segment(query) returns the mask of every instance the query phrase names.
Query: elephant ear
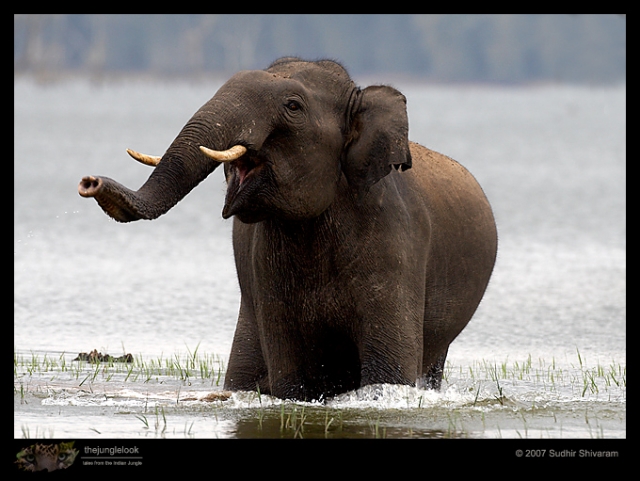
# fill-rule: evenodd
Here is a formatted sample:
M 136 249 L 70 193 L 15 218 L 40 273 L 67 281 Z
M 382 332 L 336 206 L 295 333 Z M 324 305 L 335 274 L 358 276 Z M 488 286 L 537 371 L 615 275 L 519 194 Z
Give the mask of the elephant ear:
M 349 184 L 360 192 L 367 192 L 369 188 L 389 173 L 393 167 L 405 170 L 411 167 L 411 157 L 408 138 L 408 119 L 406 109 L 406 99 L 402 93 L 389 86 L 371 86 L 362 90 L 351 117 L 350 132 L 342 167 Z

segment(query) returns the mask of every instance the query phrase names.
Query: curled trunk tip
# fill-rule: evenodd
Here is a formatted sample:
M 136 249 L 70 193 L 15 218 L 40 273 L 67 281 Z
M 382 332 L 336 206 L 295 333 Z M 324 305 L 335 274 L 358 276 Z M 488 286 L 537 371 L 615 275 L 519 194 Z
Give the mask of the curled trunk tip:
M 102 181 L 99 177 L 89 176 L 83 177 L 78 186 L 78 193 L 83 197 L 94 197 L 100 190 L 102 186 Z
M 146 212 L 141 211 L 140 207 L 136 205 L 136 199 L 132 192 L 116 182 L 106 177 L 84 176 L 78 186 L 78 192 L 80 196 L 87 198 L 94 198 L 106 214 L 120 222 L 128 222 L 144 218 L 151 218 Z

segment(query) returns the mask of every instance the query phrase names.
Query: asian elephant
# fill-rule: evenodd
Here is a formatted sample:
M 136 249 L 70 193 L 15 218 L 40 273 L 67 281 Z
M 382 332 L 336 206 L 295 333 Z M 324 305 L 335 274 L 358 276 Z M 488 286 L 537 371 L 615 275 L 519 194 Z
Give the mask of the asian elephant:
M 265 70 L 239 72 L 230 79 L 191 118 L 161 158 L 129 151 L 137 160 L 157 166 L 146 182 L 135 192 L 106 177 L 86 176 L 78 186 L 80 196 L 93 197 L 108 215 L 121 222 L 156 218 L 169 210 L 222 163 L 228 187 L 222 217 L 233 217 L 233 245 L 241 296 L 238 320 L 225 378 L 225 390 L 258 390 L 262 393 L 297 400 L 319 400 L 369 384 L 390 383 L 439 388 L 448 347 L 470 320 L 485 292 L 496 258 L 497 234 L 491 207 L 480 186 L 468 171 L 454 160 L 408 140 L 406 97 L 390 86 L 357 87 L 341 64 L 326 60 L 310 62 L 291 57 L 278 59 Z

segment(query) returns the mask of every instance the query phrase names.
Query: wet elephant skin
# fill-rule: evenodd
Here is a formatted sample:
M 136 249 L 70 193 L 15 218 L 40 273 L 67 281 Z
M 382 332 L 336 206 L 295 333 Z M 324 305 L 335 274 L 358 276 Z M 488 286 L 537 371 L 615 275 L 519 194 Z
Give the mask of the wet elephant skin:
M 136 192 L 105 176 L 84 176 L 78 188 L 81 196 L 94 198 L 108 215 L 121 222 L 156 218 L 169 210 L 222 163 L 228 187 L 222 217 L 233 218 L 233 245 L 241 295 L 240 310 L 224 385 L 227 390 L 255 390 L 283 398 L 315 401 L 369 384 L 390 383 L 439 388 L 449 345 L 469 322 L 483 296 L 493 268 L 497 246 L 496 227 L 489 202 L 470 172 L 453 160 L 409 140 L 406 98 L 390 86 L 357 87 L 343 67 L 332 61 L 307 62 L 296 58 L 282 58 L 263 71 L 242 71 L 233 76 L 187 123 L 161 158 L 132 153 L 137 159 L 155 166 L 152 175 Z

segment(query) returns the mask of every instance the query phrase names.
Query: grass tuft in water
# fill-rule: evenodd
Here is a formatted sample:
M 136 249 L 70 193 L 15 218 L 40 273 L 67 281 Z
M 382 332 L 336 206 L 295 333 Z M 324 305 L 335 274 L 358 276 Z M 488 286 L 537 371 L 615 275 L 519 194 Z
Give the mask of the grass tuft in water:
M 157 381 L 161 378 L 172 377 L 188 385 L 194 380 L 209 380 L 211 386 L 219 386 L 224 375 L 225 367 L 223 362 L 218 355 L 199 355 L 197 346 L 193 351 L 189 351 L 186 355 L 175 354 L 171 359 L 156 358 L 144 359 L 141 355 L 135 356 L 132 363 L 116 362 L 112 360 L 92 362 L 80 361 L 68 362 L 66 353 L 60 354 L 57 358 L 53 358 L 46 354 L 42 356 L 36 353 L 20 354 L 14 350 L 14 381 L 17 382 L 25 378 L 41 376 L 45 373 L 51 373 L 50 381 L 75 379 L 80 381 L 79 386 L 83 386 L 97 381 L 104 382 L 118 381 L 134 383 L 140 381 L 145 383 Z

